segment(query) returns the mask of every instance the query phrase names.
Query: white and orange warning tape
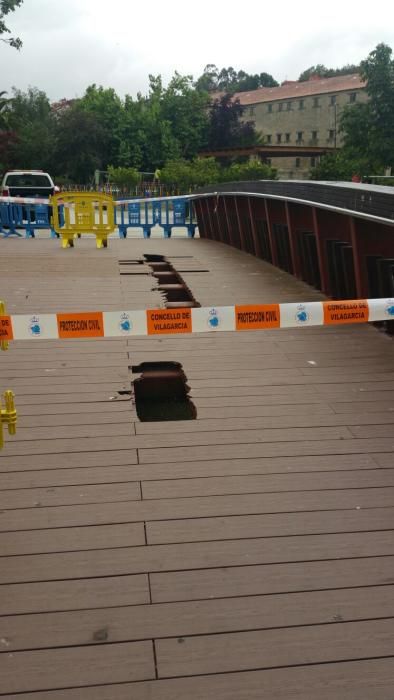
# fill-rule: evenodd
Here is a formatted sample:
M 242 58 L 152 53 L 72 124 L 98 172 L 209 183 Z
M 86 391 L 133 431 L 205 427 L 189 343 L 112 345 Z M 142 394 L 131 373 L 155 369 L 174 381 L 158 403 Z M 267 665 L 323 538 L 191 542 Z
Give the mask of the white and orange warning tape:
M 196 333 L 226 331 L 257 330 L 279 328 L 296 328 L 316 326 L 361 323 L 394 320 L 394 299 L 353 300 L 297 303 L 244 305 L 217 307 L 111 311 L 47 314 L 13 315 L 0 315 L 0 341 L 67 339 L 79 338 L 122 337 Z

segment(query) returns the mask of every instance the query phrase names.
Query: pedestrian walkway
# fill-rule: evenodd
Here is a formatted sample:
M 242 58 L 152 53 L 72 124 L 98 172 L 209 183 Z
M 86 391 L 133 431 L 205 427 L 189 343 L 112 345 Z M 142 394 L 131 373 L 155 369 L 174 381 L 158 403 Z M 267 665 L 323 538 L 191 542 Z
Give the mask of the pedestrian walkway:
M 0 354 L 0 393 L 9 388 L 15 392 L 19 418 L 16 438 L 7 437 L 0 459 L 0 698 L 19 700 L 365 700 L 392 700 L 394 679 L 393 639 L 394 625 L 394 372 L 392 339 L 370 325 L 259 331 L 93 340 L 19 341 Z M 10 238 L 1 243 L 0 294 L 11 314 L 154 308 L 164 305 L 149 266 L 140 263 L 144 254 L 165 254 L 201 306 L 320 300 L 323 295 L 267 263 L 217 242 L 201 239 L 112 240 L 108 250 L 95 250 L 91 240 L 80 240 L 76 249 L 63 250 L 51 239 L 28 241 Z M 181 362 L 198 416 L 194 421 L 139 422 L 130 392 L 133 366 L 154 361 Z

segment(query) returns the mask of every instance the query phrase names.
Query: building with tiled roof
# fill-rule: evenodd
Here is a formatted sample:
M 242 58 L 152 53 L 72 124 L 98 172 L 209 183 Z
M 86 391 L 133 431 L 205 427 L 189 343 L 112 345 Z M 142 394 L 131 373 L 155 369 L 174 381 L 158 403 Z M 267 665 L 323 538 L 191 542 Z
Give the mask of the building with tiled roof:
M 364 102 L 368 99 L 365 82 L 356 74 L 325 78 L 313 77 L 304 82 L 286 81 L 279 87 L 263 88 L 247 92 L 241 92 L 234 95 L 245 108 L 244 120 L 254 120 L 257 130 L 263 135 L 265 144 L 289 149 L 290 145 L 305 150 L 305 146 L 324 148 L 328 150 L 339 148 L 342 144 L 342 136 L 339 130 L 340 115 L 348 105 Z M 316 163 L 317 157 L 292 157 L 271 158 L 271 164 L 278 169 L 281 178 L 307 178 L 310 170 Z

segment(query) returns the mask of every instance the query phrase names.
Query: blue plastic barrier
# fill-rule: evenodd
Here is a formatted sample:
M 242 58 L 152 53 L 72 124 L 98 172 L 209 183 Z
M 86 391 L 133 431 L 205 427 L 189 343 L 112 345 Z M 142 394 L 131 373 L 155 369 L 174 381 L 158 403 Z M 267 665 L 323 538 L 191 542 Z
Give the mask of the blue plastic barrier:
M 119 238 L 126 238 L 128 228 L 142 228 L 144 237 L 150 238 L 152 228 L 157 225 L 162 228 L 166 238 L 170 238 L 174 227 L 187 227 L 188 237 L 194 238 L 197 225 L 193 220 L 193 209 L 191 200 L 183 198 L 157 201 L 153 200 L 130 202 L 117 202 L 115 210 L 116 214 L 115 218 L 119 231 Z
M 13 203 L 6 203 L 2 202 L 0 205 L 0 232 L 5 238 L 11 235 L 15 235 L 20 237 L 24 234 L 26 238 L 34 238 L 36 229 L 50 228 L 52 238 L 58 237 L 51 225 L 51 208 L 47 204 Z
M 126 238 L 129 228 L 142 228 L 144 237 L 150 239 L 152 228 L 158 225 L 163 229 L 164 237 L 170 238 L 174 227 L 185 227 L 190 238 L 194 237 L 197 226 L 193 219 L 193 207 L 191 199 L 179 198 L 172 199 L 116 202 L 115 213 L 115 222 L 118 228 L 119 238 Z M 52 238 L 58 237 L 51 224 L 52 214 L 52 208 L 47 204 L 39 204 L 12 202 L 0 202 L 0 236 L 7 237 L 14 235 L 21 237 L 23 235 L 27 238 L 35 238 L 37 229 L 50 229 Z M 64 207 L 60 205 L 59 210 L 59 218 L 63 218 Z

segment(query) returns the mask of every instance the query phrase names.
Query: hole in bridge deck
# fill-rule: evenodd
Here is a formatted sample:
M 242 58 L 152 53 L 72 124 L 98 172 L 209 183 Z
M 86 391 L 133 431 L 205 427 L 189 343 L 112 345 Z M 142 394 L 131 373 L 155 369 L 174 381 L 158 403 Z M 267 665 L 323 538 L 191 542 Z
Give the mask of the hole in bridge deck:
M 188 395 L 190 390 L 187 384 L 187 378 L 180 363 L 171 361 L 144 362 L 137 366 L 131 366 L 130 368 L 134 374 L 142 375 L 133 381 L 136 409 L 140 422 L 161 421 L 191 420 L 197 418 L 197 410 Z
M 190 308 L 201 306 L 195 299 L 191 291 L 185 283 L 182 277 L 169 261 L 164 256 L 156 254 L 144 254 L 145 261 L 153 271 L 153 276 L 158 282 L 158 287 L 154 288 L 165 296 L 165 306 L 168 308 L 180 308 L 185 307 Z

